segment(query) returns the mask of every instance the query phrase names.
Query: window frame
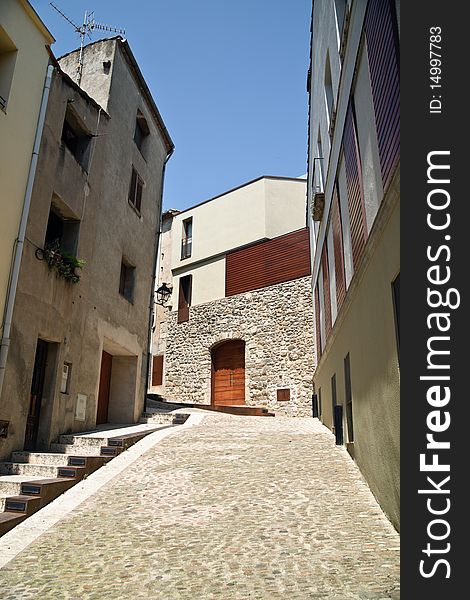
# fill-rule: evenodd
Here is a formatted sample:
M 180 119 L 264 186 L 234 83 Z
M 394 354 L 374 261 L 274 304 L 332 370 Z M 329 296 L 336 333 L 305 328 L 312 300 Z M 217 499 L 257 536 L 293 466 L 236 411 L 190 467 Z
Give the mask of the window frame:
M 128 202 L 130 205 L 140 216 L 141 214 L 143 190 L 145 183 L 134 166 L 132 166 L 131 178 L 128 195 Z

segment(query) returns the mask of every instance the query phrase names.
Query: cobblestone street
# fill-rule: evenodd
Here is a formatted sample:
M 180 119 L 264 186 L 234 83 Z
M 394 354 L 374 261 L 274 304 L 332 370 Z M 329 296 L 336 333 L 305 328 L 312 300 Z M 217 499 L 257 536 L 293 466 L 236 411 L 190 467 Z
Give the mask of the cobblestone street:
M 316 420 L 207 415 L 200 424 L 180 431 L 161 441 L 22 552 L 0 572 L 0 598 L 7 600 L 38 599 L 165 599 L 273 599 L 378 600 L 399 599 L 399 537 L 377 505 L 346 450 L 335 446 L 332 434 Z

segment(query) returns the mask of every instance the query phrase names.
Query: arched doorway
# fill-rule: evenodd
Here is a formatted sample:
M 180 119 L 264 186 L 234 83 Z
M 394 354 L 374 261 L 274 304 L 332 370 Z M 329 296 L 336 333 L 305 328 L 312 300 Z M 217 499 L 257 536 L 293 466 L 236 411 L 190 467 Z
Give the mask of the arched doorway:
M 211 405 L 245 405 L 245 342 L 242 340 L 229 340 L 214 347 L 211 352 L 212 366 L 211 391 Z

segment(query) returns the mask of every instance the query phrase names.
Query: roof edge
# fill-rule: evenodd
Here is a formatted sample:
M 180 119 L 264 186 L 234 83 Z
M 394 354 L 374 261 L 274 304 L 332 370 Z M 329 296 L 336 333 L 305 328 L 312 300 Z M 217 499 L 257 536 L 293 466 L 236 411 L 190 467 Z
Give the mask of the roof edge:
M 307 183 L 307 179 L 303 178 L 282 176 L 262 175 L 237 186 L 215 196 L 203 201 L 193 205 L 185 209 L 181 210 L 179 214 L 181 214 L 198 207 L 217 199 L 263 179 L 280 180 L 294 181 L 303 183 Z

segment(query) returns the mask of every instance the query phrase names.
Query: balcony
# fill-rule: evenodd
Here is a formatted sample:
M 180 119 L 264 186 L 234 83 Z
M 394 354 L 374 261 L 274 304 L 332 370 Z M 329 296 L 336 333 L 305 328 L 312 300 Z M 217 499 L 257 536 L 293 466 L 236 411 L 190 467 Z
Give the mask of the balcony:
M 182 260 L 190 257 L 192 253 L 192 237 L 182 238 L 181 251 L 181 258 Z

